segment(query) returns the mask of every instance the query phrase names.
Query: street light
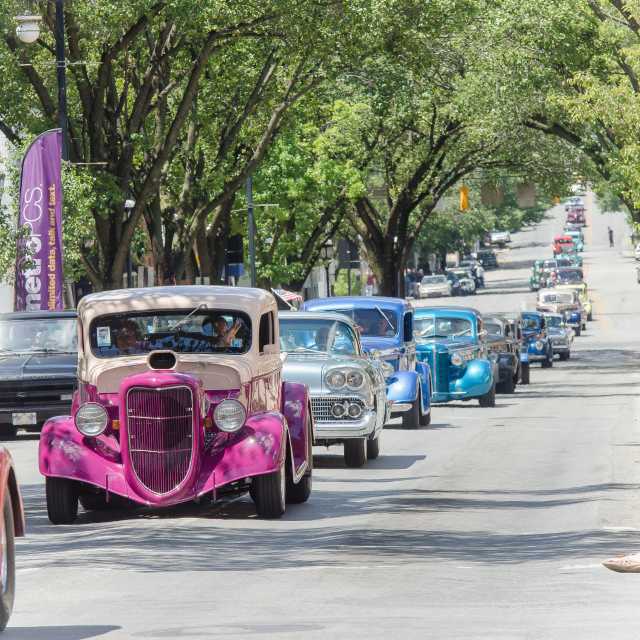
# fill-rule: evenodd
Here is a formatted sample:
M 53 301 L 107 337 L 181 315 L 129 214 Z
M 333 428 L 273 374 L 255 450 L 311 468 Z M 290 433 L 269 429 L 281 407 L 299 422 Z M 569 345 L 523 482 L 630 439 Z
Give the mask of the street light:
M 333 257 L 334 253 L 333 241 L 329 238 L 322 247 L 320 251 L 320 255 L 323 260 L 325 264 L 326 280 L 327 297 L 331 297 L 330 274 L 330 263 Z
M 18 24 L 16 30 L 16 34 L 19 40 L 25 44 L 32 44 L 36 42 L 40 35 L 40 23 L 42 20 L 41 16 L 29 15 L 15 16 L 15 20 Z
M 133 285 L 132 268 L 131 243 L 128 248 L 127 263 L 127 288 L 132 288 Z M 132 199 L 126 199 L 124 204 L 124 208 L 126 213 L 126 219 L 129 220 L 131 215 L 131 211 L 134 209 L 136 202 Z
M 68 126 L 66 84 L 65 34 L 64 17 L 64 0 L 55 0 L 56 13 L 55 34 L 55 43 L 56 63 L 58 90 L 58 116 L 59 124 L 62 134 L 62 160 L 68 161 L 69 157 L 68 150 L 68 141 L 69 137 Z M 26 14 L 15 17 L 17 24 L 16 35 L 20 41 L 26 44 L 34 44 L 40 36 L 40 23 L 43 19 L 39 16 Z

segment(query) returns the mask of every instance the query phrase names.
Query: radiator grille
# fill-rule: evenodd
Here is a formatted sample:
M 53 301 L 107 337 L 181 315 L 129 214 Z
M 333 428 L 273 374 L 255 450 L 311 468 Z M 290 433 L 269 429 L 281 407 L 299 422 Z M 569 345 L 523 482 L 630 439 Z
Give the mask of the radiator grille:
M 364 402 L 360 398 L 344 396 L 322 396 L 320 397 L 312 397 L 311 401 L 313 417 L 316 422 L 355 421 L 361 419 L 366 409 Z M 338 419 L 332 413 L 332 409 L 335 404 L 344 404 L 342 405 L 356 404 L 360 406 L 362 414 L 356 418 L 350 417 L 347 413 Z

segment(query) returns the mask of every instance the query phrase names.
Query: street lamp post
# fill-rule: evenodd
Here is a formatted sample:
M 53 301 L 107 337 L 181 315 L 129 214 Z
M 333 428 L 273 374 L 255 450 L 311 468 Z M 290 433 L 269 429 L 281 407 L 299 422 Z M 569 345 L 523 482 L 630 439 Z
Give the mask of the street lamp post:
M 64 0 L 55 0 L 55 43 L 57 82 L 58 86 L 58 120 L 62 135 L 62 160 L 69 161 L 69 133 L 67 107 L 66 76 L 65 41 Z M 17 23 L 16 34 L 19 40 L 26 44 L 32 44 L 37 41 L 40 35 L 40 27 L 41 17 L 27 14 L 15 18 Z
M 252 176 L 248 175 L 246 182 L 247 214 L 248 214 L 248 244 L 250 267 L 251 286 L 255 288 L 257 284 L 256 265 L 255 242 L 255 223 L 254 216 L 253 193 Z
M 330 263 L 333 257 L 333 242 L 329 238 L 321 248 L 321 257 L 324 261 L 326 277 L 326 283 L 327 297 L 331 297 L 330 268 Z

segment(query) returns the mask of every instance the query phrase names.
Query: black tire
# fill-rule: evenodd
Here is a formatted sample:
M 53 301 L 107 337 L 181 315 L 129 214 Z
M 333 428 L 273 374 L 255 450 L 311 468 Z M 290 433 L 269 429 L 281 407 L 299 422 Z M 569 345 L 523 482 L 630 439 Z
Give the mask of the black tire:
M 580 337 L 582 330 L 581 326 L 579 326 L 575 328 L 575 335 L 576 337 Z
M 491 408 L 496 406 L 496 386 L 495 381 L 490 390 L 483 396 L 479 397 L 479 403 L 480 407 L 485 408 Z
M 422 408 L 422 390 L 420 390 L 418 398 L 419 402 L 419 408 L 420 418 L 419 422 L 420 426 L 429 426 L 431 422 L 431 410 L 427 413 L 423 413 Z
M 9 425 L 5 425 L 0 431 L 0 440 L 4 440 L 9 441 L 15 440 L 17 438 L 18 428 L 17 426 Z
M 79 502 L 85 511 L 103 511 L 113 509 L 114 505 L 111 501 L 107 501 L 105 492 L 102 491 L 98 493 L 87 493 L 79 495 Z
M 0 631 L 5 630 L 13 609 L 15 593 L 15 533 L 13 511 L 11 499 L 11 493 L 7 487 L 3 509 L 3 514 L 5 538 L 3 548 L 4 560 L 6 561 L 6 565 L 4 573 L 5 579 L 4 584 L 0 584 Z
M 593 319 L 593 315 L 592 312 L 589 312 L 587 316 L 587 320 L 590 321 L 594 320 Z
M 527 363 L 521 363 L 521 385 L 530 385 L 530 365 L 527 361 Z
M 402 428 L 414 430 L 419 428 L 421 416 L 421 399 L 419 393 L 410 410 L 402 414 Z
M 313 437 L 311 427 L 311 422 L 309 419 L 307 423 L 308 427 L 309 442 L 308 445 L 308 455 L 309 465 L 304 475 L 297 484 L 293 483 L 293 479 L 290 464 L 287 465 L 287 475 L 286 498 L 286 502 L 290 504 L 300 504 L 305 502 L 309 499 L 312 489 L 313 462 L 312 443 Z
M 548 355 L 547 357 L 543 362 L 542 360 L 541 367 L 544 368 L 552 368 L 553 366 L 553 354 L 549 357 Z
M 286 474 L 284 461 L 282 465 L 276 472 L 259 476 L 253 478 L 250 494 L 255 504 L 257 513 L 259 517 L 270 519 L 280 518 L 284 514 L 286 507 Z
M 566 361 L 570 359 L 570 352 L 564 352 L 559 354 L 559 357 L 561 361 Z
M 352 438 L 344 441 L 344 458 L 346 466 L 350 468 L 360 468 L 367 462 L 367 438 Z
M 500 383 L 500 393 L 505 394 L 513 394 L 515 391 L 516 382 L 515 381 L 514 376 L 508 375 L 504 382 Z
M 71 524 L 76 520 L 78 512 L 78 485 L 75 481 L 64 478 L 50 477 L 46 477 L 46 494 L 47 510 L 49 518 L 52 524 L 58 525 L 63 524 Z
M 366 445 L 366 454 L 368 460 L 374 460 L 379 457 L 380 449 L 380 435 L 373 439 L 368 439 Z

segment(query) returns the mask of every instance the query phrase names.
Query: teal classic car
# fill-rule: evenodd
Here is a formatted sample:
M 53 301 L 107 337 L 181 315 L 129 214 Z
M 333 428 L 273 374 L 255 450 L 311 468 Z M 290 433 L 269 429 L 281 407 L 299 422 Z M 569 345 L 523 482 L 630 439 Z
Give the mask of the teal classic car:
M 577 251 L 581 253 L 584 249 L 584 238 L 583 234 L 581 230 L 565 230 L 565 235 L 566 235 L 572 238 Z
M 414 324 L 414 335 L 416 340 L 418 360 L 427 364 L 431 367 L 433 385 L 432 403 L 445 403 L 453 401 L 465 401 L 477 399 L 481 407 L 495 407 L 496 384 L 498 379 L 496 363 L 489 359 L 485 340 L 486 334 L 484 330 L 482 317 L 476 309 L 462 307 L 424 307 L 416 309 Z

